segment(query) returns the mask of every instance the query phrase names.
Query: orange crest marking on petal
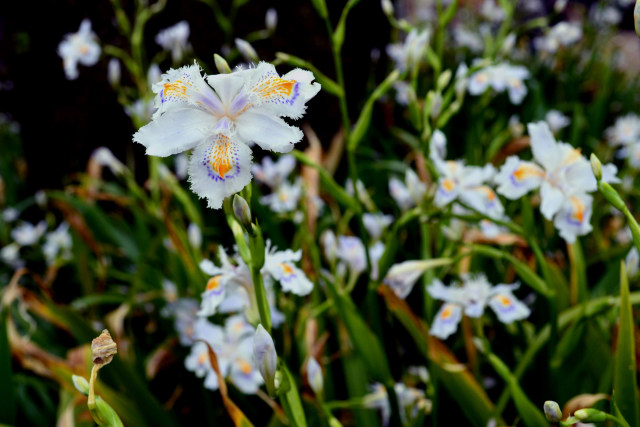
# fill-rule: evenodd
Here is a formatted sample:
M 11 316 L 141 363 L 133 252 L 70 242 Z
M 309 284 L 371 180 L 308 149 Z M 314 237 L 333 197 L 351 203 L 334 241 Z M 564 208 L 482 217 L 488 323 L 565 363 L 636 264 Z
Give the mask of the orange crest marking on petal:
M 442 185 L 444 189 L 448 192 L 450 192 L 454 189 L 456 185 L 454 181 L 452 179 L 448 178 L 447 178 L 442 181 Z
M 568 153 L 563 162 L 563 165 L 566 166 L 574 163 L 577 161 L 582 157 L 580 148 L 576 149 L 573 149 Z
M 218 275 L 213 277 L 208 281 L 208 282 L 206 286 L 206 290 L 213 290 L 219 287 L 220 285 L 220 281 L 222 277 L 222 275 Z
M 450 318 L 452 316 L 453 312 L 451 305 L 446 305 L 442 311 L 440 317 L 445 320 Z
M 285 275 L 292 275 L 294 274 L 294 270 L 293 269 L 289 264 L 285 263 L 281 263 L 280 266 L 282 270 Z
M 571 218 L 576 222 L 580 223 L 580 224 L 584 221 L 585 207 L 584 203 L 581 200 L 574 196 L 570 197 L 570 202 L 572 206 L 572 213 Z
M 544 172 L 543 172 L 536 167 L 532 165 L 524 163 L 517 167 L 513 174 L 513 175 L 517 181 L 521 181 L 528 178 L 533 177 L 540 177 L 544 176 Z
M 293 104 L 298 95 L 298 82 L 295 80 L 286 80 L 281 78 L 276 75 L 271 74 L 263 77 L 253 88 L 252 91 L 260 98 L 264 101 L 269 102 L 286 103 Z
M 248 362 L 243 359 L 239 359 L 237 362 L 240 369 L 244 374 L 248 374 L 251 373 L 252 369 L 252 367 Z
M 512 301 L 511 300 L 508 296 L 500 294 L 500 295 L 497 296 L 498 301 L 500 302 L 502 306 L 507 307 L 512 305 Z
M 198 364 L 203 365 L 208 362 L 209 357 L 207 352 L 201 352 L 198 357 Z
M 216 181 L 224 181 L 236 177 L 240 171 L 237 149 L 236 145 L 226 136 L 218 134 L 212 145 L 208 149 L 203 160 L 203 165 L 207 167 L 209 173 L 209 177 Z

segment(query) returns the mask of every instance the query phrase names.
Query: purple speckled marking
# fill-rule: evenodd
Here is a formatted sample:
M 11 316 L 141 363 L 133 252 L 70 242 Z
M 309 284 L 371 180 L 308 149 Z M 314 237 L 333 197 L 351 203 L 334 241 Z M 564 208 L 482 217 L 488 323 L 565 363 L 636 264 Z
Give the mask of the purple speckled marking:
M 225 177 L 219 176 L 217 172 L 213 171 L 211 168 L 211 164 L 212 152 L 215 146 L 219 140 L 216 140 L 216 143 L 212 146 L 210 146 L 206 152 L 201 164 L 207 168 L 208 176 L 211 179 L 216 182 L 225 182 L 229 179 L 234 179 L 240 174 L 241 168 L 239 164 L 239 159 L 237 149 L 236 147 L 233 147 L 233 154 L 231 155 L 233 168 L 229 171 L 233 170 L 234 172 L 225 174 Z

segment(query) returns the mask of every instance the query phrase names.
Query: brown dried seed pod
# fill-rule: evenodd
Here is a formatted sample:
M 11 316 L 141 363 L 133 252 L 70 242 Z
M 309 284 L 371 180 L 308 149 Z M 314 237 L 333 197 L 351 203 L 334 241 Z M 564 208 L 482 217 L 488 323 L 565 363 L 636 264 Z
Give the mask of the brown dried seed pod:
M 92 340 L 91 346 L 94 365 L 98 365 L 103 366 L 110 363 L 117 351 L 117 346 L 106 328 L 98 337 Z

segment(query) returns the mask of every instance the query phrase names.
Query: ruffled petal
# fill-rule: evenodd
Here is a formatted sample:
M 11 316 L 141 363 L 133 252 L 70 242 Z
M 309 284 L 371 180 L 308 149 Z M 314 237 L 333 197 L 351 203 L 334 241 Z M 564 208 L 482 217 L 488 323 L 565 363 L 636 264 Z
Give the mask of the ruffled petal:
M 298 128 L 289 125 L 280 118 L 254 110 L 250 110 L 243 113 L 237 117 L 235 121 L 238 135 L 241 139 L 247 142 L 255 142 L 263 149 L 281 153 L 289 153 L 293 148 L 295 143 L 299 142 L 303 136 L 302 131 Z
M 539 122 L 535 123 L 529 123 L 527 126 L 530 137 L 530 144 L 534 159 L 544 167 L 548 171 L 552 171 L 556 169 L 563 160 L 560 152 L 560 148 L 546 122 Z
M 191 184 L 191 189 L 201 198 L 207 198 L 209 208 L 220 209 L 224 198 L 236 193 L 251 182 L 251 168 L 252 156 L 250 148 L 246 145 L 232 140 L 223 135 L 216 135 L 211 140 L 197 146 L 192 155 L 189 165 L 189 180 Z
M 158 109 L 154 114 L 153 119 L 157 118 L 163 113 L 177 107 L 178 108 L 188 105 L 209 110 L 212 113 L 218 116 L 224 115 L 225 109 L 218 97 L 211 87 L 207 84 L 202 76 L 199 65 L 183 66 L 178 69 L 171 69 L 166 73 L 162 75 L 161 81 L 153 85 L 153 90 L 156 94 L 155 105 Z
M 215 118 L 208 112 L 194 108 L 187 107 L 169 111 L 157 118 L 140 129 L 133 135 L 133 140 L 145 146 L 147 155 L 164 157 L 182 152 L 193 148 L 197 145 L 209 134 L 216 123 Z
M 306 102 L 315 96 L 321 88 L 319 83 L 312 83 L 314 76 L 309 70 L 295 69 L 280 78 L 273 65 L 262 61 L 251 76 L 248 86 L 248 93 L 252 93 L 254 105 L 266 108 L 278 115 L 293 118 L 300 118 L 306 110 Z
M 445 339 L 455 332 L 459 323 L 462 318 L 462 307 L 456 304 L 449 303 L 445 303 L 439 310 L 434 319 L 430 329 L 430 334 L 441 339 Z

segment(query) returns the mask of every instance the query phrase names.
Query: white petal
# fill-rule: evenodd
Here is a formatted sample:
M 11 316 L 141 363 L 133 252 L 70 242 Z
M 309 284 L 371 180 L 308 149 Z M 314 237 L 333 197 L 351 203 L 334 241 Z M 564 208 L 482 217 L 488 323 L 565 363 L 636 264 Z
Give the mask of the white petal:
M 534 158 L 548 171 L 554 170 L 563 160 L 559 155 L 558 151 L 559 147 L 547 123 L 545 122 L 538 122 L 536 123 L 529 123 L 527 126 L 530 137 L 530 143 L 533 155 Z
M 430 329 L 430 334 L 435 336 L 441 339 L 445 339 L 455 332 L 462 317 L 462 309 L 458 304 L 445 303 L 439 310 L 434 319 Z
M 245 112 L 238 116 L 235 120 L 239 137 L 248 142 L 256 142 L 261 148 L 281 153 L 289 153 L 294 147 L 294 143 L 299 142 L 303 135 L 301 130 L 295 127 L 289 125 L 279 118 L 256 110 L 251 110 Z
M 541 187 L 541 202 L 540 209 L 542 214 L 546 219 L 551 220 L 553 217 L 561 208 L 565 198 L 564 194 L 557 188 L 553 186 L 548 182 L 544 182 Z
M 554 225 L 559 231 L 561 236 L 569 243 L 574 243 L 577 237 L 588 234 L 592 229 L 590 222 L 592 211 L 592 196 L 585 194 L 580 195 L 575 195 L 566 200 L 561 210 L 556 215 L 554 219 Z
M 497 192 L 512 200 L 517 199 L 521 197 L 528 192 L 540 186 L 545 175 L 543 170 L 533 162 L 521 161 L 517 156 L 510 156 L 500 170 L 494 180 L 498 185 Z
M 207 84 L 202 76 L 199 65 L 183 66 L 178 69 L 171 69 L 166 73 L 162 75 L 162 80 L 153 85 L 153 90 L 156 94 L 155 103 L 157 110 L 154 114 L 154 118 L 158 118 L 161 114 L 174 108 L 181 108 L 186 104 L 209 110 L 217 116 L 221 116 L 225 113 L 225 109 L 218 97 L 211 87 Z
M 215 123 L 215 118 L 208 112 L 194 108 L 187 107 L 168 111 L 140 129 L 133 135 L 133 140 L 147 147 L 146 154 L 156 156 L 164 157 L 182 152 L 193 148 L 202 141 Z
M 259 105 L 280 116 L 299 118 L 304 114 L 306 107 L 305 103 L 316 95 L 320 89 L 320 84 L 311 82 L 315 79 L 310 71 L 296 69 L 280 77 L 272 64 L 261 62 L 251 76 L 248 92 L 253 93 L 253 101 L 255 105 Z
M 516 320 L 521 320 L 527 318 L 530 314 L 530 309 L 509 292 L 505 292 L 494 295 L 489 301 L 489 305 L 494 311 L 498 317 L 499 320 L 504 323 L 510 323 Z
M 222 135 L 216 135 L 214 138 L 197 146 L 192 155 L 189 166 L 189 180 L 191 184 L 191 189 L 201 198 L 207 198 L 209 208 L 218 209 L 222 207 L 223 199 L 241 190 L 251 181 L 251 162 L 252 156 L 250 148 L 244 144 L 236 142 Z
M 241 74 L 234 73 L 230 74 L 222 74 L 210 75 L 207 77 L 207 81 L 214 89 L 216 93 L 224 105 L 231 106 L 245 84 L 245 80 Z

